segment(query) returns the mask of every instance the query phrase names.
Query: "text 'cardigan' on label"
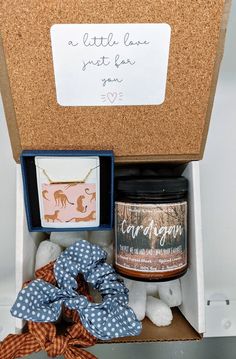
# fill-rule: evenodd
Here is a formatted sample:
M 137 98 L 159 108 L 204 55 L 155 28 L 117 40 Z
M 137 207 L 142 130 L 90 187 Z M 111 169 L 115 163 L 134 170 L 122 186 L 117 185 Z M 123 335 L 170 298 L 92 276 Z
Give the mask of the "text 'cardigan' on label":
M 137 271 L 148 272 L 164 272 L 179 269 L 185 267 L 187 263 L 187 202 L 185 201 L 180 203 L 156 204 L 139 204 L 116 202 L 116 254 L 115 263 L 120 267 Z

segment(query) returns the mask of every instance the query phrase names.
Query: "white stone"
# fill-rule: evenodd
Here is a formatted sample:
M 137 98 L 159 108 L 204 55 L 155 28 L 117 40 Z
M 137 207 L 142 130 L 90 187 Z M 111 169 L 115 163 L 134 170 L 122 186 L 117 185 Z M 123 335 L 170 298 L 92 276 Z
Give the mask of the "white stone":
M 71 232 L 51 232 L 50 237 L 50 241 L 64 247 L 68 247 L 73 244 L 79 240 L 88 240 L 88 232 L 86 231 L 73 231 Z
M 50 262 L 56 260 L 62 251 L 62 248 L 57 244 L 51 242 L 47 240 L 41 242 L 37 250 L 36 255 L 35 267 L 35 271 L 40 268 L 44 266 Z
M 89 240 L 92 244 L 96 244 L 101 246 L 103 249 L 103 247 L 107 247 L 113 242 L 114 238 L 114 231 L 112 230 L 108 230 L 104 231 L 90 231 L 89 234 Z
M 159 284 L 158 282 L 146 282 L 146 291 L 147 295 L 156 296 L 158 296 L 158 292 Z
M 115 264 L 114 263 L 114 251 L 113 244 L 112 242 L 109 246 L 103 247 L 103 250 L 107 252 L 107 257 L 106 262 L 111 265 Z
M 172 312 L 168 305 L 161 300 L 152 296 L 147 296 L 146 305 L 146 316 L 157 326 L 167 326 L 171 324 L 173 317 Z
M 169 281 L 165 282 L 162 282 L 158 283 L 159 298 L 165 302 L 169 307 L 173 307 L 178 306 L 182 303 L 182 293 L 181 289 L 180 280 L 178 279 L 176 280 Z
M 123 278 L 125 286 L 129 289 L 129 305 L 133 310 L 136 315 L 138 320 L 143 320 L 145 316 L 146 306 L 146 286 L 145 282 L 134 281 L 126 278 Z

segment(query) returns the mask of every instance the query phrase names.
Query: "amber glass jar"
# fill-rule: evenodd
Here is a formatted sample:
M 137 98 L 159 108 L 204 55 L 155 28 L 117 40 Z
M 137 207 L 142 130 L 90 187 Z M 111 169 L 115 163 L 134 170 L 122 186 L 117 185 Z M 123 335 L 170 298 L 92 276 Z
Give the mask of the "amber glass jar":
M 115 221 L 115 231 L 116 235 L 115 248 L 115 266 L 117 271 L 122 275 L 136 280 L 159 281 L 175 279 L 183 275 L 187 269 L 187 195 L 188 183 L 186 178 L 182 177 L 170 177 L 166 178 L 148 177 L 119 177 L 116 186 Z

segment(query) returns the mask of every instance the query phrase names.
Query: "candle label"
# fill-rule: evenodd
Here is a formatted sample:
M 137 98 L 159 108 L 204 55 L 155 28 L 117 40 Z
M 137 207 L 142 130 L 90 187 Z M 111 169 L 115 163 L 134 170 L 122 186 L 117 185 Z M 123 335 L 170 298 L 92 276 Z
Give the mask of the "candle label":
M 164 102 L 165 96 L 169 52 L 171 28 L 164 22 L 159 24 L 56 24 L 51 27 L 51 39 L 57 101 L 61 106 L 111 106 L 134 105 L 158 105 Z
M 115 225 L 116 231 L 116 254 L 115 263 L 121 267 L 137 271 L 148 272 L 165 272 L 183 268 L 187 265 L 187 202 L 153 205 L 155 204 L 135 204 L 120 202 L 116 202 L 116 221 Z

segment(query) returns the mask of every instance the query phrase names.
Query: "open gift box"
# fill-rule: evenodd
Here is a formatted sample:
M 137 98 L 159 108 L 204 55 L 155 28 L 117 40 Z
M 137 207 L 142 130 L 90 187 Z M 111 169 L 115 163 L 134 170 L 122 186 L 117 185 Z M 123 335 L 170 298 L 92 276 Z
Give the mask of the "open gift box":
M 176 174 L 181 174 L 187 178 L 189 182 L 189 193 L 188 197 L 189 209 L 189 232 L 188 236 L 189 244 L 188 255 L 189 267 L 187 272 L 181 279 L 183 302 L 179 309 L 175 308 L 173 313 L 174 317 L 171 326 L 161 328 L 154 325 L 147 319 L 144 320 L 142 334 L 138 337 L 130 337 L 113 340 L 112 342 L 132 342 L 174 340 L 189 340 L 200 339 L 205 327 L 204 304 L 204 290 L 203 265 L 202 244 L 201 221 L 201 205 L 200 194 L 199 171 L 199 166 L 198 162 L 192 162 L 182 165 L 171 164 L 169 165 Z M 16 250 L 16 281 L 17 285 L 16 292 L 18 293 L 21 288 L 23 282 L 33 278 L 34 270 L 35 255 L 40 241 L 46 238 L 45 233 L 39 232 L 29 232 L 27 226 L 24 205 L 22 179 L 20 166 L 18 164 L 17 177 L 17 207 Z M 18 332 L 22 328 L 23 324 L 21 319 L 16 319 L 16 328 Z
M 102 4 L 92 1 L 75 3 L 68 1 L 64 4 L 44 1 L 37 4 L 27 4 L 5 1 L 2 22 L 2 47 L 0 53 L 0 62 L 2 67 L 0 83 L 14 157 L 17 162 L 22 150 L 114 150 L 116 164 L 155 163 L 156 167 L 166 163 L 189 180 L 189 270 L 181 279 L 183 294 L 183 305 L 174 311 L 174 320 L 170 327 L 158 328 L 145 319 L 142 333 L 139 337 L 123 338 L 117 342 L 199 339 L 204 331 L 204 297 L 201 222 L 201 205 L 198 160 L 203 156 L 219 67 L 222 54 L 229 4 L 228 0 L 219 2 L 200 0 L 196 4 L 191 1 L 174 3 L 170 1 L 130 2 L 116 2 L 105 0 Z M 135 53 L 137 64 L 135 72 L 129 78 L 126 72 L 128 81 L 141 77 L 139 82 L 124 88 L 123 93 L 116 90 L 117 83 L 108 84 L 110 89 L 105 95 L 101 93 L 101 101 L 107 101 L 99 105 L 94 99 L 98 86 L 89 70 L 85 78 L 91 91 L 91 99 L 85 98 L 79 82 L 75 84 L 76 93 L 67 92 L 68 98 L 61 94 L 66 73 L 64 69 L 74 69 L 73 56 L 67 56 L 64 63 L 58 63 L 58 41 L 63 38 L 70 49 L 77 48 L 77 39 L 81 39 L 81 30 L 85 35 L 92 31 L 90 46 L 85 38 L 84 47 L 95 47 L 95 33 L 101 44 L 101 31 L 105 32 L 108 43 L 104 47 L 108 52 L 111 44 L 111 32 L 114 40 L 118 28 L 114 24 L 119 24 L 119 32 L 125 36 L 127 45 L 127 32 L 134 40 L 127 46 L 136 46 L 138 42 L 144 46 L 151 44 L 153 39 L 146 24 L 170 25 L 156 28 L 158 39 L 165 49 L 164 63 L 156 65 L 150 57 L 151 66 L 145 66 L 147 77 L 143 72 L 138 60 L 143 66 L 143 54 Z M 17 186 L 16 277 L 18 291 L 24 281 L 32 278 L 34 267 L 34 257 L 39 243 L 46 235 L 39 232 L 30 233 L 26 225 L 20 169 L 18 164 Z M 153 79 L 155 73 L 161 82 L 161 92 L 157 100 L 153 100 L 154 86 L 150 95 L 145 81 Z M 83 27 L 71 27 L 75 35 L 61 27 L 59 32 L 50 36 L 51 26 L 60 24 L 83 24 Z M 129 96 L 129 102 L 121 103 L 124 90 L 131 91 L 135 89 L 134 94 Z M 158 47 L 158 51 L 152 48 L 155 60 L 162 51 L 162 46 Z M 110 24 L 108 30 L 98 26 L 102 23 Z M 22 322 L 17 320 L 16 326 L 17 330 L 22 328 Z M 106 76 L 118 76 L 114 69 Z M 138 25 L 134 27 L 126 27 L 126 23 Z M 73 82 L 77 78 L 72 71 Z M 87 23 L 96 25 L 85 27 Z M 92 60 L 87 62 L 96 66 Z

